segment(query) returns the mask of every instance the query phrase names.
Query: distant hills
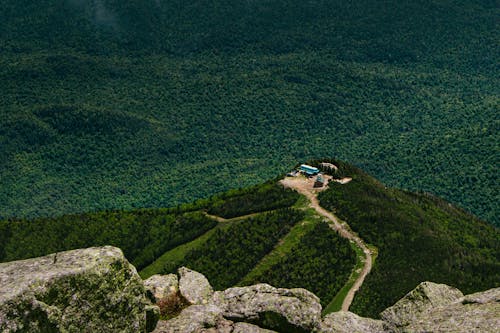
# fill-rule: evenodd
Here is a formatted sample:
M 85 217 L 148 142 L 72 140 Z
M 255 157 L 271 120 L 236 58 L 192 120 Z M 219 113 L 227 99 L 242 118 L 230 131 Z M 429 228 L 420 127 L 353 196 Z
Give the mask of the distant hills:
M 347 240 L 339 237 L 308 205 L 308 201 L 297 193 L 283 188 L 274 180 L 248 188 L 235 190 L 189 204 L 167 209 L 146 209 L 126 211 L 108 211 L 30 220 L 0 220 L 0 262 L 39 256 L 63 250 L 108 244 L 121 247 L 127 257 L 141 272 L 142 277 L 172 272 L 181 266 L 189 266 L 208 276 L 216 289 L 224 289 L 234 285 L 247 285 L 259 282 L 266 282 L 279 287 L 303 287 L 311 290 L 320 297 L 324 308 L 333 301 L 329 311 L 338 310 L 336 300 L 344 294 L 343 286 L 347 284 L 352 270 L 359 267 L 359 255 Z M 422 193 L 415 193 L 389 188 L 357 168 L 337 160 L 329 160 L 340 168 L 333 174 L 334 178 L 351 177 L 352 181 L 344 185 L 334 182 L 319 196 L 320 204 L 346 222 L 377 254 L 371 271 L 354 299 L 351 311 L 366 316 L 377 316 L 380 311 L 406 294 L 421 282 L 431 280 L 456 286 L 468 293 L 498 286 L 500 267 L 500 235 L 499 230 L 441 199 Z
M 319 156 L 337 156 L 366 170 L 391 186 L 434 193 L 445 198 L 493 224 L 499 225 L 498 154 L 498 117 L 499 95 L 497 7 L 496 1 L 388 1 L 286 0 L 251 1 L 77 0 L 3 0 L 0 17 L 0 217 L 37 217 L 105 210 L 171 206 L 231 189 L 254 185 L 285 171 L 296 162 Z

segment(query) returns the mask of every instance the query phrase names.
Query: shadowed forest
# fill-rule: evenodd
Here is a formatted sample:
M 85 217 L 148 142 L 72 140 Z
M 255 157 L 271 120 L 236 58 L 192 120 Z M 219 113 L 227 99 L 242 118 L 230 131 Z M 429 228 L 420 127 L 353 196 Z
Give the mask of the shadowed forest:
M 499 8 L 495 1 L 377 1 L 297 0 L 230 1 L 200 0 L 186 1 L 139 0 L 2 0 L 0 18 L 0 218 L 50 216 L 102 210 L 173 206 L 217 193 L 256 184 L 280 174 L 296 162 L 320 156 L 336 156 L 366 170 L 389 185 L 410 190 L 427 191 L 443 197 L 498 226 L 498 202 L 499 129 L 498 20 Z

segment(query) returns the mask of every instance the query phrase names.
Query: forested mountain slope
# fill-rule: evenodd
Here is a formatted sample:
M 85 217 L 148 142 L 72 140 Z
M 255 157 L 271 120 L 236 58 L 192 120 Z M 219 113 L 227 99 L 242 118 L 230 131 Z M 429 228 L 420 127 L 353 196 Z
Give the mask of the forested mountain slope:
M 288 165 L 315 156 L 338 156 L 367 170 L 390 185 L 415 190 L 426 190 L 448 199 L 492 223 L 498 223 L 499 99 L 497 2 L 493 1 L 410 1 L 270 0 L 244 1 L 194 0 L 189 2 L 157 0 L 1 0 L 0 19 L 0 217 L 35 217 L 108 209 L 171 206 L 232 188 L 249 186 L 285 171 Z
M 110 244 L 121 247 L 128 259 L 140 269 L 143 277 L 175 271 L 180 266 L 192 267 L 207 275 L 217 289 L 263 282 L 282 287 L 306 287 L 322 298 L 323 307 L 327 306 L 348 282 L 349 275 L 359 260 L 349 242 L 331 229 L 325 221 L 308 206 L 309 201 L 294 191 L 283 188 L 276 180 L 241 190 L 235 190 L 193 203 L 167 209 L 153 209 L 125 211 L 108 211 L 30 220 L 13 219 L 0 221 L 0 262 L 37 256 L 69 249 Z M 349 164 L 331 160 L 340 168 L 332 177 L 352 177 L 352 181 L 344 185 L 333 182 L 319 196 L 320 204 L 346 222 L 377 254 L 371 270 L 355 297 L 351 310 L 362 315 L 375 316 L 385 307 L 403 296 L 421 282 L 430 280 L 451 284 L 469 292 L 497 287 L 500 280 L 500 233 L 498 229 L 442 200 L 426 194 L 409 192 L 388 188 L 370 176 Z
M 353 230 L 366 242 L 375 246 L 378 250 L 377 260 L 355 299 L 351 311 L 369 316 L 376 316 L 384 307 L 394 303 L 403 292 L 407 292 L 420 282 L 427 280 L 458 286 L 464 290 L 471 291 L 481 286 L 498 286 L 500 279 L 500 232 L 495 228 L 441 199 L 425 193 L 415 193 L 389 188 L 364 172 L 350 165 L 337 161 L 333 161 L 340 169 L 340 174 L 351 177 L 352 181 L 346 185 L 332 183 L 327 190 L 319 194 L 320 204 L 348 223 Z

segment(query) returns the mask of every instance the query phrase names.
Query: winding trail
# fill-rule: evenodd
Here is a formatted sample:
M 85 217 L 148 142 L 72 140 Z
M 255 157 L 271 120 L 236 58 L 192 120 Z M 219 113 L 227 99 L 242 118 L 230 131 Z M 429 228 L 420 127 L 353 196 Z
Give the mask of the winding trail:
M 204 212 L 205 216 L 206 216 L 215 220 L 218 222 L 223 223 L 233 222 L 235 221 L 242 220 L 260 215 L 267 213 L 277 211 L 275 210 L 276 209 L 262 212 L 257 212 L 230 218 L 226 218 L 219 216 L 210 214 L 206 212 Z
M 309 199 L 311 208 L 312 208 L 319 214 L 334 223 L 330 224 L 329 222 L 330 227 L 338 232 L 340 236 L 356 243 L 357 246 L 362 249 L 365 256 L 363 268 L 355 282 L 347 294 L 343 301 L 341 309 L 343 311 L 348 311 L 355 294 L 363 284 L 364 280 L 371 270 L 372 266 L 372 253 L 364 241 L 358 236 L 351 231 L 347 224 L 341 223 L 336 216 L 327 210 L 320 206 L 317 197 L 318 190 L 313 188 L 312 181 L 304 177 L 287 177 L 280 181 L 284 186 L 295 190 Z

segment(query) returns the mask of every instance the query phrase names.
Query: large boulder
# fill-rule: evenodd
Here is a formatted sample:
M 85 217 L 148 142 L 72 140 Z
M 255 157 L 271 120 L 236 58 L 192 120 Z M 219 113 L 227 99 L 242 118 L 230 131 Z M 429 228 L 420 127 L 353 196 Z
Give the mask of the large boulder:
M 499 288 L 495 288 L 481 292 L 479 292 L 471 294 L 464 296 L 464 297 L 461 301 L 462 304 L 486 304 L 491 303 L 500 302 L 500 286 Z
M 161 321 L 154 332 L 155 333 L 185 333 L 200 332 L 206 328 L 211 328 L 223 325 L 225 320 L 222 315 L 223 310 L 216 306 L 211 304 L 212 305 L 192 305 L 183 310 L 176 318 L 166 321 Z
M 177 294 L 179 290 L 179 284 L 178 280 L 177 275 L 173 274 L 161 275 L 157 274 L 150 277 L 144 281 L 144 285 L 153 302 L 158 302 L 163 299 L 171 298 Z
M 107 246 L 62 252 L 44 257 L 0 264 L 0 332 L 144 332 L 148 329 L 152 330 L 156 324 L 158 313 L 157 307 L 152 306 L 147 298 L 143 284 L 135 269 L 125 258 L 121 250 L 114 247 Z
M 185 267 L 181 267 L 178 271 L 179 277 L 179 289 L 181 294 L 188 303 L 193 304 L 207 304 L 211 298 L 214 292 L 210 284 L 204 275 L 195 271 L 189 269 Z
M 274 333 L 274 331 L 267 330 L 251 324 L 245 323 L 235 323 L 222 317 L 222 309 L 212 304 L 208 305 L 193 305 L 183 310 L 178 317 L 175 318 L 168 321 L 160 321 L 156 329 L 153 333 Z
M 406 326 L 417 318 L 421 314 L 426 312 L 430 309 L 440 306 L 448 305 L 463 297 L 462 291 L 444 284 L 438 284 L 430 282 L 422 282 L 413 290 L 406 295 L 395 304 L 382 312 L 381 317 L 383 320 L 396 327 L 401 327 Z
M 233 324 L 233 329 L 232 333 L 276 333 L 275 331 L 267 330 L 251 324 L 240 322 Z
M 221 308 L 225 309 L 223 314 L 225 318 L 235 321 L 244 321 L 256 324 L 261 327 L 267 328 L 281 332 L 308 332 L 319 326 L 321 318 L 321 306 L 318 297 L 304 289 L 290 289 L 276 288 L 266 284 L 259 284 L 251 286 L 230 288 L 220 293 L 214 294 L 214 300 Z
M 489 333 L 499 332 L 500 324 L 500 287 L 483 292 L 468 295 L 452 303 L 434 307 L 417 315 L 409 324 L 402 329 L 403 332 L 473 332 Z
M 500 325 L 500 288 L 464 296 L 459 290 L 446 285 L 427 282 L 422 283 L 395 304 L 382 313 L 383 320 L 364 318 L 350 312 L 337 312 L 329 314 L 321 320 L 321 307 L 318 297 L 304 289 L 288 289 L 276 288 L 266 284 L 261 284 L 245 287 L 230 288 L 224 291 L 213 291 L 205 277 L 199 273 L 183 268 L 179 270 L 180 277 L 181 292 L 197 304 L 187 307 L 175 318 L 168 321 L 161 321 L 154 333 L 270 333 L 274 332 L 287 333 L 301 332 L 328 333 L 344 333 L 351 332 L 366 333 L 413 332 L 497 332 Z
M 332 313 L 325 316 L 319 327 L 314 333 L 349 333 L 353 332 L 360 333 L 376 333 L 389 332 L 389 330 L 385 323 L 379 320 L 361 317 L 353 313 L 341 311 Z

